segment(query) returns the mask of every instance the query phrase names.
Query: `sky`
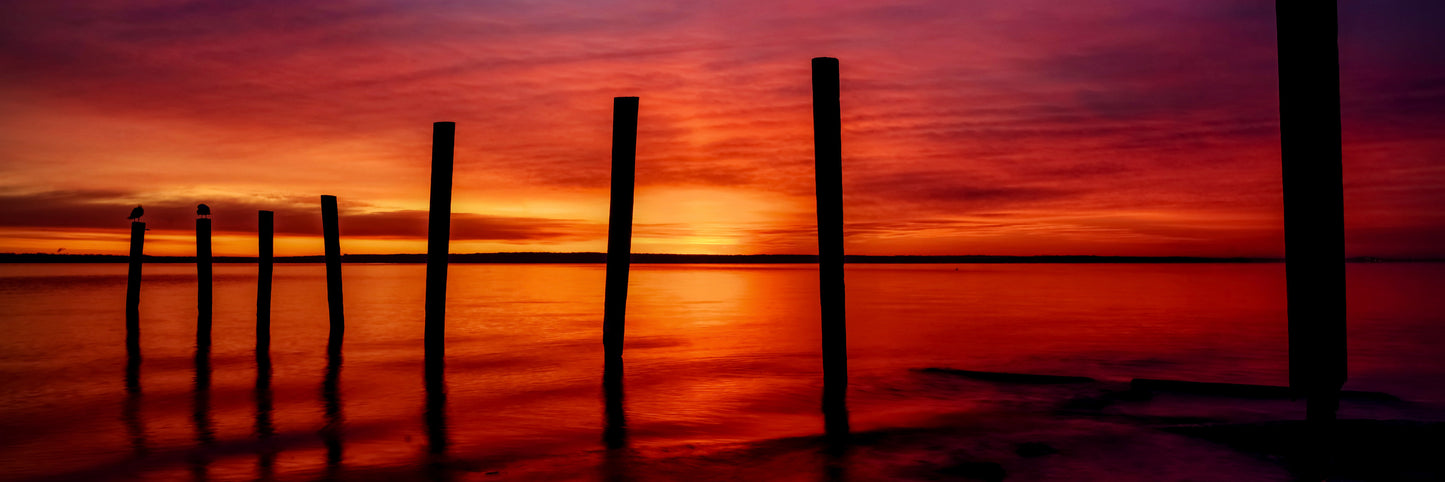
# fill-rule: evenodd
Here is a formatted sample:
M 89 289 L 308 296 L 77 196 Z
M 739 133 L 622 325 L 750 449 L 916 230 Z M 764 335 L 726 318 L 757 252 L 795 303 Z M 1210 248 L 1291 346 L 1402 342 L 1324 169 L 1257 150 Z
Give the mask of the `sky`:
M 320 194 L 337 195 L 344 253 L 425 253 L 432 122 L 457 122 L 451 252 L 606 251 L 612 97 L 640 96 L 633 252 L 737 254 L 816 252 L 810 58 L 826 56 L 840 59 L 846 253 L 850 254 L 1283 256 L 1274 3 L 1260 0 L 846 1 L 743 0 L 734 2 L 349 0 L 329 2 L 125 0 L 0 2 L 0 252 L 127 253 L 130 208 L 144 205 L 148 255 L 192 255 L 195 204 L 212 206 L 217 255 L 255 255 L 256 210 L 276 211 L 277 255 L 320 254 Z M 1341 1 L 1340 31 L 1346 242 L 1348 256 L 1445 257 L 1445 37 L 1445 5 L 1438 1 Z

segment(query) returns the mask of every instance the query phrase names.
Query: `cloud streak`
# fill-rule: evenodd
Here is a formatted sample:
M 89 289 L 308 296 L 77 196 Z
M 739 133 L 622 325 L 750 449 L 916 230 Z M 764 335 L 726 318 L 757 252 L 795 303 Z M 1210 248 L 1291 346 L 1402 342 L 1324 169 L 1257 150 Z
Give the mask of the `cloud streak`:
M 461 239 L 546 250 L 604 248 L 612 96 L 641 96 L 637 179 L 640 244 L 650 249 L 684 252 L 805 252 L 812 249 L 812 150 L 809 57 L 842 58 L 846 214 L 856 254 L 995 254 L 1011 236 L 1041 253 L 1090 254 L 1125 247 L 1133 254 L 1280 255 L 1279 155 L 1273 12 L 1268 2 L 1156 0 L 971 2 L 735 2 L 682 6 L 661 2 L 473 2 L 350 0 L 318 6 L 301 3 L 60 0 L 0 5 L 0 109 L 0 145 L 5 145 L 0 181 L 5 196 L 0 229 L 97 229 L 110 221 L 84 208 L 142 203 L 179 210 L 196 198 L 248 212 L 269 205 L 307 214 L 316 193 L 335 194 L 355 208 L 356 236 L 415 238 L 426 206 L 430 122 L 458 122 L 454 233 Z M 1445 152 L 1445 143 L 1433 140 L 1445 123 L 1445 41 L 1427 19 L 1443 15 L 1431 3 L 1399 1 L 1370 7 L 1341 6 L 1341 37 L 1348 240 L 1351 254 L 1439 254 L 1433 235 L 1445 221 L 1435 215 L 1445 174 L 1433 168 Z M 314 235 L 310 215 L 288 218 L 278 210 L 293 235 Z M 217 215 L 217 226 L 240 233 L 248 228 Z M 181 231 L 189 222 L 182 216 L 155 221 Z M 972 222 L 987 216 L 1008 229 Z
M 98 191 L 50 191 L 24 194 L 0 194 L 0 225 L 31 230 L 50 228 L 122 232 L 128 224 L 125 218 L 138 199 L 145 199 L 142 194 Z M 212 209 L 212 232 L 239 235 L 254 235 L 257 228 L 257 210 L 272 210 L 275 214 L 275 234 L 280 235 L 318 236 L 322 233 L 319 199 L 286 198 L 282 199 L 204 199 Z M 587 239 L 606 234 L 606 224 L 564 219 L 495 216 L 461 213 L 453 215 L 451 222 L 451 239 L 459 241 L 502 241 L 507 242 Z M 427 211 L 370 211 L 371 206 L 343 201 L 340 219 L 344 236 L 404 239 L 426 239 L 428 219 Z M 172 199 L 155 199 L 143 203 L 146 215 L 142 219 L 151 230 L 183 234 L 193 229 L 197 202 Z

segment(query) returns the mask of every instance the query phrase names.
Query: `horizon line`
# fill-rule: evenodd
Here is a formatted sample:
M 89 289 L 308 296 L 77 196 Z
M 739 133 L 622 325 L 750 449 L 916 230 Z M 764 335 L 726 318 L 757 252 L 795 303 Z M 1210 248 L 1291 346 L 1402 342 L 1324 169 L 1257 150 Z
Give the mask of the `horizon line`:
M 877 255 L 844 255 L 847 262 L 858 264 L 887 264 L 891 262 L 900 264 L 1037 263 L 1271 263 L 1285 262 L 1284 257 L 1096 255 L 1079 254 L 1063 255 L 915 255 L 911 254 Z M 479 263 L 573 263 L 584 264 L 605 263 L 606 253 L 593 251 L 575 252 L 517 251 L 516 252 L 450 253 L 448 262 L 462 264 Z M 630 253 L 636 263 L 730 263 L 747 262 L 775 264 L 794 264 L 817 263 L 818 254 L 703 254 L 681 253 Z M 128 255 L 112 254 L 51 253 L 0 253 L 0 263 L 49 262 L 123 262 L 129 259 Z M 362 263 L 425 264 L 427 255 L 423 253 L 346 253 L 342 258 Z M 1344 257 L 1341 262 L 1445 262 L 1445 258 L 1425 257 L 1392 258 L 1369 256 Z M 195 256 L 143 255 L 144 262 L 175 263 L 194 261 Z M 321 262 L 325 255 L 274 256 L 274 262 L 297 263 Z M 256 262 L 258 256 L 214 256 L 213 261 L 221 263 Z

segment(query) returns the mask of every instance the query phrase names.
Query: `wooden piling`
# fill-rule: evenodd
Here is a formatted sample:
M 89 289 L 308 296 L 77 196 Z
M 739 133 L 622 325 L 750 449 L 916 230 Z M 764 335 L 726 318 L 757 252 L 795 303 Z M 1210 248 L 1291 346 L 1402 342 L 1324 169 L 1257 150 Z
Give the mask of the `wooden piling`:
M 1347 377 L 1342 153 L 1341 148 L 1337 1 L 1276 1 L 1277 20 L 1281 137 L 1289 338 L 1289 375 L 1291 388 L 1307 397 L 1307 419 L 1314 421 L 1334 420 L 1337 408 L 1339 391 Z
M 131 225 L 129 263 L 127 283 L 126 302 L 126 344 L 128 353 L 132 356 L 139 356 L 139 308 L 143 253 L 144 236 L 146 229 L 146 223 L 134 220 Z
M 330 325 L 330 343 L 337 344 L 342 340 L 344 333 L 344 320 L 342 287 L 341 256 L 339 244 L 339 228 L 337 198 L 331 195 L 321 195 L 323 229 Z
M 262 210 L 258 212 L 258 272 L 256 310 L 256 351 L 260 352 L 268 349 L 270 340 L 271 291 L 273 278 L 274 248 L 274 212 Z
M 842 179 L 841 172 L 841 125 L 839 97 L 839 63 L 836 58 L 812 58 L 816 191 L 819 256 L 820 298 L 825 404 L 841 404 L 846 397 L 847 371 L 843 243 Z
M 634 197 L 636 142 L 639 99 L 635 97 L 615 97 L 614 102 L 614 113 L 608 243 L 603 331 L 606 372 L 620 373 L 622 359 L 629 271 Z
M 454 154 L 455 122 L 435 122 L 434 127 L 431 175 L 425 303 L 425 349 L 427 365 L 438 364 L 444 359 L 445 341 L 445 311 L 448 268 L 451 196 Z
M 196 218 L 196 263 L 198 284 L 197 299 L 198 318 L 197 323 L 197 346 L 209 346 L 211 341 L 213 296 L 212 277 L 211 222 L 210 218 Z

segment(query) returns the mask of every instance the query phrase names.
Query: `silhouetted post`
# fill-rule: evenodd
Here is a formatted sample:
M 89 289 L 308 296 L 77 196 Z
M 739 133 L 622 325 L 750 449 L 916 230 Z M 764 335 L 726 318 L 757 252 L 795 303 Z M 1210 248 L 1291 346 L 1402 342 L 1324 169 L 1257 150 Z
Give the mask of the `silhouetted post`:
M 126 342 L 128 354 L 134 357 L 139 357 L 139 313 L 140 289 L 142 270 L 144 235 L 146 228 L 146 222 L 132 221 L 131 226 L 129 261 L 126 300 Z
M 426 361 L 429 365 L 440 363 L 444 358 L 446 289 L 448 270 L 450 213 L 455 133 L 455 122 L 435 122 L 434 128 L 429 219 L 425 302 L 425 339 Z
M 339 343 L 342 339 L 344 332 L 344 319 L 342 289 L 341 256 L 339 245 L 339 230 L 337 197 L 329 195 L 321 195 L 323 230 L 327 279 L 327 287 L 330 323 L 330 337 L 331 343 Z
M 212 318 L 212 264 L 211 241 L 211 219 L 199 216 L 196 220 L 196 264 L 198 281 L 197 304 L 198 311 L 197 340 L 198 346 L 209 346 L 211 340 Z
M 842 183 L 841 162 L 841 118 L 839 98 L 839 63 L 836 58 L 812 58 L 816 184 L 822 343 L 824 374 L 824 398 L 825 416 L 834 414 L 843 407 L 846 398 L 847 370 L 843 243 Z M 827 422 L 829 432 L 846 429 L 846 422 L 835 418 Z
M 607 376 L 620 376 L 624 340 L 626 305 L 630 264 L 630 251 L 634 198 L 636 144 L 639 99 L 635 97 L 615 97 L 614 102 L 614 121 L 613 128 L 609 226 L 605 295 L 604 328 L 605 370 Z
M 1282 160 L 1289 337 L 1290 386 L 1307 397 L 1307 418 L 1312 421 L 1334 420 L 1341 388 L 1346 379 L 1346 334 L 1344 240 L 1341 137 L 1336 1 L 1276 1 L 1277 19 Z
M 270 338 L 271 287 L 273 278 L 274 232 L 274 212 L 262 210 L 258 212 L 258 282 L 256 306 L 256 348 L 258 352 L 268 349 Z

